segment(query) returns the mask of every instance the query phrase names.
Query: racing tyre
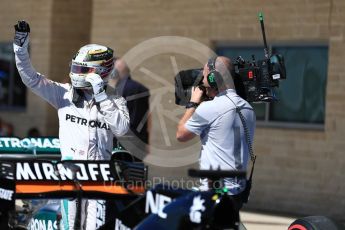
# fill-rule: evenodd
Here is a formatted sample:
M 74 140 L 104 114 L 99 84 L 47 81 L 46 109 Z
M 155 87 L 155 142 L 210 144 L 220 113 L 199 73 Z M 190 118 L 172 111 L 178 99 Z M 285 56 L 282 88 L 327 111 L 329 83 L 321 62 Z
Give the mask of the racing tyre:
M 324 216 L 308 216 L 310 217 L 306 217 L 300 218 L 296 220 L 289 226 L 288 230 L 343 230 L 345 226 L 342 226 L 329 218 Z

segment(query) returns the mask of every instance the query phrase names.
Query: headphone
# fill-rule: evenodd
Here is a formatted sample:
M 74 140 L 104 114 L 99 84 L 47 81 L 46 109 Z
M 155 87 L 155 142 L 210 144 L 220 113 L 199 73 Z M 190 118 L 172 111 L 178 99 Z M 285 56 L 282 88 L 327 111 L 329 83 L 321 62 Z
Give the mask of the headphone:
M 215 65 L 217 57 L 213 57 L 208 60 L 208 64 L 207 65 L 209 70 L 209 74 L 207 76 L 207 81 L 211 88 L 218 89 L 218 85 L 222 84 L 223 80 L 221 74 L 215 69 Z

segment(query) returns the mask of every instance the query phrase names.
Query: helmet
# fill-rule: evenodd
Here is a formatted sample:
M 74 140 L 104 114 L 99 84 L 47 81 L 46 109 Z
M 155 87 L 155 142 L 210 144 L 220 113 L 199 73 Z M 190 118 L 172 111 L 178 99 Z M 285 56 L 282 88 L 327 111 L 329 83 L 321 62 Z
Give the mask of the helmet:
M 71 63 L 70 76 L 73 87 L 78 88 L 87 88 L 91 87 L 91 84 L 84 80 L 88 73 L 95 73 L 101 76 L 101 77 L 106 84 L 110 76 L 111 78 L 114 73 L 114 59 L 113 50 L 105 46 L 94 44 L 90 44 L 80 48 L 80 49 L 73 58 Z

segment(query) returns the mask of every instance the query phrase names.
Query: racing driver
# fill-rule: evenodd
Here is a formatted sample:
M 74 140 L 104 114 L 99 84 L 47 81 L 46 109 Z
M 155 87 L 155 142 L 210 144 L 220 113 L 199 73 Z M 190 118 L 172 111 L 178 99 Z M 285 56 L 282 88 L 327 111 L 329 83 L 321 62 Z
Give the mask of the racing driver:
M 59 120 L 59 137 L 61 145 L 61 150 L 62 160 L 107 160 L 111 158 L 111 153 L 113 145 L 113 137 L 123 135 L 129 130 L 129 116 L 125 100 L 121 97 L 113 95 L 107 95 L 105 91 L 106 81 L 114 75 L 114 57 L 113 50 L 104 46 L 93 44 L 83 46 L 72 59 L 70 72 L 71 84 L 67 83 L 66 84 L 58 83 L 48 79 L 34 69 L 29 58 L 28 49 L 30 28 L 28 23 L 24 21 L 20 21 L 15 26 L 14 49 L 17 68 L 24 84 L 36 94 L 41 97 L 57 109 Z M 83 200 L 81 207 L 81 229 L 96 229 L 104 223 L 95 216 L 100 203 L 96 200 Z M 71 200 L 62 205 L 63 224 L 65 229 L 74 229 L 76 216 L 76 201 Z

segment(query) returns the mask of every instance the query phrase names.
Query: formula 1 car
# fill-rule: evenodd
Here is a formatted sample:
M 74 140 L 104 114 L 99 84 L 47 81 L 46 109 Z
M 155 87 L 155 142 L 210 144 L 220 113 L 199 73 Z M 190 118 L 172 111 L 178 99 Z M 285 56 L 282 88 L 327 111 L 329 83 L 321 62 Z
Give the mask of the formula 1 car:
M 121 209 L 114 210 L 110 214 L 110 218 L 107 218 L 107 222 L 98 229 L 245 229 L 240 227 L 239 216 L 238 212 L 234 207 L 231 198 L 227 195 L 226 190 L 222 189 L 206 192 L 198 192 L 174 188 L 161 184 L 149 190 L 144 194 L 138 196 Z M 57 229 L 61 221 L 61 216 L 58 202 L 53 201 L 45 205 L 34 214 L 29 224 L 29 229 Z M 234 175 L 233 172 L 222 172 L 224 176 Z M 217 172 L 207 172 L 213 179 Z M 112 202 L 118 202 L 119 197 L 114 196 Z M 205 172 L 199 171 L 193 172 L 199 174 L 201 173 L 206 176 Z
M 122 205 L 128 203 L 139 195 L 144 193 L 143 184 L 147 176 L 147 167 L 141 162 L 126 151 L 119 148 L 113 149 L 114 156 L 111 169 L 109 161 L 98 161 L 94 163 L 86 161 L 68 161 L 60 162 L 59 140 L 56 138 L 25 138 L 21 140 L 14 137 L 0 137 L 0 229 L 60 229 L 60 222 L 61 218 L 60 207 L 60 202 L 55 199 L 68 198 L 99 198 L 121 200 Z M 137 186 L 135 185 L 130 188 L 126 188 L 126 180 L 140 184 Z
M 194 191 L 176 188 L 162 184 L 156 186 L 152 189 L 148 190 L 145 195 L 140 197 L 122 210 L 115 218 L 115 229 L 246 229 L 240 223 L 239 211 L 235 207 L 235 203 L 231 196 L 229 196 L 226 188 L 221 185 L 222 178 L 227 177 L 245 177 L 246 172 L 224 171 L 196 170 L 191 169 L 188 174 L 193 177 L 199 177 L 208 178 L 215 182 L 215 187 L 208 191 Z M 103 229 L 108 229 L 109 225 L 105 225 Z
M 127 151 L 120 148 L 114 149 L 111 161 L 88 162 L 84 161 L 60 161 L 58 139 L 50 138 L 26 139 L 20 140 L 16 138 L 0 138 L 0 229 L 63 229 L 60 201 L 56 199 L 71 198 L 105 199 L 108 204 L 104 224 L 99 229 L 203 229 L 246 229 L 240 222 L 239 213 L 236 209 L 232 197 L 228 195 L 226 188 L 222 187 L 220 179 L 224 177 L 244 177 L 246 172 L 189 170 L 190 176 L 207 178 L 216 182 L 217 186 L 206 192 L 194 191 L 173 187 L 163 184 L 156 185 L 152 188 L 147 188 L 145 182 L 147 178 L 147 167 Z M 323 229 L 332 230 L 345 229 L 342 225 L 324 216 L 310 216 L 297 219 L 289 226 L 288 230 L 319 230 Z M 76 224 L 75 229 L 80 229 Z M 43 199 L 49 199 L 48 203 Z
M 0 188 L 2 196 L 0 196 L 0 214 L 1 229 L 62 229 L 60 203 L 55 199 L 70 198 L 104 199 L 109 202 L 105 224 L 98 229 L 219 229 L 240 229 L 239 214 L 235 208 L 231 196 L 227 195 L 227 190 L 220 185 L 221 178 L 234 176 L 241 177 L 245 176 L 245 172 L 219 171 L 206 171 L 190 170 L 190 176 L 199 177 L 206 177 L 219 182 L 218 187 L 206 192 L 186 190 L 172 187 L 163 184 L 148 188 L 144 187 L 147 176 L 147 167 L 141 162 L 136 161 L 130 153 L 124 150 L 114 151 L 111 161 L 99 161 L 95 162 L 77 161 L 42 160 L 40 156 L 41 150 L 36 148 L 36 158 L 32 159 L 13 157 L 0 155 Z M 15 211 L 14 204 L 16 199 L 22 199 L 21 209 Z M 25 224 L 19 225 L 20 218 L 24 220 L 26 215 Z M 50 199 L 48 203 L 41 202 L 42 199 Z M 25 202 L 26 199 L 34 199 L 34 202 Z M 11 142 L 7 138 L 7 148 Z M 11 141 L 17 146 L 18 141 Z

